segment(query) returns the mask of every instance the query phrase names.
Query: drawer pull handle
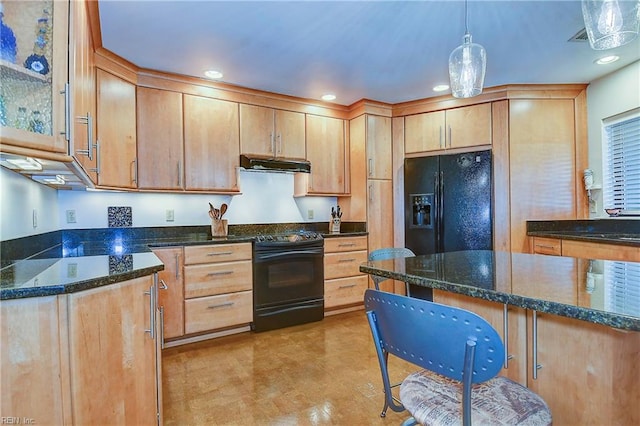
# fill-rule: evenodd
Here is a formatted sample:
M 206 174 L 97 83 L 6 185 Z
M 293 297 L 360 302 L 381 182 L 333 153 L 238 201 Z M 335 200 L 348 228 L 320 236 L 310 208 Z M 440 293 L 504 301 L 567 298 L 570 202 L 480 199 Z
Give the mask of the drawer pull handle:
M 357 284 L 353 284 L 349 285 L 343 285 L 339 286 L 339 289 L 343 289 L 355 287 L 356 285 Z
M 352 242 L 350 243 L 341 243 L 340 242 L 339 247 L 346 247 L 355 246 L 356 244 Z
M 352 262 L 356 260 L 352 258 L 348 259 L 341 259 L 337 262 L 341 263 Z
M 536 247 L 552 249 L 555 249 L 555 246 L 551 245 L 536 244 Z
M 208 253 L 207 256 L 213 256 L 226 255 L 230 255 L 234 253 L 230 251 L 226 251 L 228 252 L 220 252 L 212 253 Z
M 212 305 L 208 306 L 207 309 L 215 309 L 227 307 L 230 307 L 234 305 L 234 302 L 227 302 L 222 304 Z
M 222 271 L 218 272 L 212 272 L 207 274 L 207 276 L 215 276 L 228 275 L 233 274 L 233 271 Z

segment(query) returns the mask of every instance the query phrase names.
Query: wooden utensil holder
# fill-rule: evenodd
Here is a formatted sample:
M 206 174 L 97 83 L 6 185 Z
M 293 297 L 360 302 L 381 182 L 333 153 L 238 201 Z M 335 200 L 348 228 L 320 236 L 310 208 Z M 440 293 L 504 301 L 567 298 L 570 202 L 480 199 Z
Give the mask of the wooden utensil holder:
M 228 221 L 225 219 L 212 219 L 212 223 L 211 227 L 212 231 L 212 237 L 222 237 L 227 236 L 228 230 Z

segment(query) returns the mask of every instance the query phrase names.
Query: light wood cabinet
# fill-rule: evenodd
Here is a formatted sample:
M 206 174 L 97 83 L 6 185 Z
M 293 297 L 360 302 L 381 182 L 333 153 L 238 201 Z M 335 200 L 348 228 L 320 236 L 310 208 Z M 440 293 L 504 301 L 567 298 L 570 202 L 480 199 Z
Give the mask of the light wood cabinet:
M 531 239 L 532 243 L 532 247 L 531 252 L 535 254 L 539 254 L 554 255 L 558 256 L 562 255 L 562 240 L 553 238 L 534 237 Z
M 491 145 L 492 141 L 491 114 L 491 102 L 481 104 L 449 109 L 442 111 L 429 112 L 405 117 L 405 153 L 409 154 L 447 149 L 470 147 L 484 145 Z
M 509 117 L 508 121 L 509 135 L 509 180 L 511 251 L 518 252 L 529 252 L 529 238 L 526 234 L 526 220 L 548 220 L 577 219 L 578 210 L 576 188 L 577 173 L 576 140 L 576 110 L 573 99 L 514 99 L 509 101 Z
M 368 287 L 368 276 L 359 272 L 359 265 L 367 261 L 367 236 L 361 236 L 357 237 L 334 237 L 325 239 L 324 271 L 325 285 L 325 315 L 330 315 L 332 311 L 355 306 L 363 303 L 364 292 Z
M 153 277 L 148 276 L 68 295 L 69 345 L 73 420 L 75 424 L 131 424 L 148 425 L 157 424 L 160 415 L 158 403 L 160 389 L 157 382 L 157 348 L 155 322 L 152 318 L 156 315 L 156 290 Z
M 67 343 L 60 340 L 64 337 L 64 324 L 59 324 L 66 311 L 66 306 L 60 306 L 56 296 L 13 300 L 3 300 L 0 304 L 0 345 L 2 349 L 0 360 L 0 386 L 2 397 L 0 401 L 3 423 L 7 423 L 7 419 L 18 418 L 20 424 L 25 423 L 24 419 L 32 419 L 34 424 L 51 425 L 71 424 L 69 413 L 70 407 L 68 380 L 68 364 L 62 354 L 67 353 L 60 348 Z
M 367 169 L 367 177 L 370 179 L 392 179 L 392 154 L 391 131 L 391 118 L 371 115 L 366 115 L 366 137 Z
M 382 248 L 394 247 L 393 233 L 391 226 L 393 222 L 393 188 L 391 180 L 380 180 L 368 179 L 368 186 L 367 228 L 369 231 L 369 244 L 368 248 L 370 252 Z
M 309 194 L 326 195 L 338 195 L 348 193 L 349 172 L 347 166 L 348 141 L 346 139 L 346 125 L 345 120 L 306 114 L 306 140 L 307 158 L 311 164 L 311 172 L 309 176 L 303 176 L 308 179 L 307 184 L 307 190 Z
M 183 247 L 173 247 L 171 248 L 154 248 L 153 253 L 161 260 L 164 265 L 164 270 L 157 273 L 160 283 L 158 295 L 158 303 L 162 313 L 162 340 L 180 337 L 184 335 L 184 312 Z
M 306 158 L 305 141 L 305 116 L 301 113 L 245 104 L 240 104 L 240 135 L 241 153 L 246 154 L 256 154 L 274 157 L 295 158 L 302 159 Z
M 97 167 L 98 171 L 97 182 L 99 186 L 122 188 L 133 188 L 137 187 L 136 166 L 137 159 L 136 138 L 136 86 L 102 69 L 96 69 L 97 95 Z
M 627 261 L 640 262 L 640 247 L 590 242 L 570 240 L 562 240 L 562 256 L 583 258 Z
M 184 185 L 184 175 L 183 112 L 182 93 L 143 87 L 137 87 L 137 141 L 138 163 L 138 188 L 146 189 L 181 190 Z
M 239 161 L 240 149 L 238 103 L 231 102 L 184 94 L 184 136 L 185 190 L 211 190 L 238 191 L 237 170 L 240 166 Z
M 72 94 L 70 107 L 71 131 L 71 152 L 86 173 L 93 182 L 97 184 L 98 155 L 96 141 L 96 80 L 93 53 L 93 43 L 88 18 L 86 1 L 70 1 L 71 7 L 70 38 L 71 43 L 69 55 L 70 85 Z
M 640 411 L 637 406 L 637 402 L 640 398 L 640 387 L 637 382 L 640 347 L 640 333 L 616 330 L 609 327 L 560 316 L 538 313 L 536 317 L 537 325 L 537 336 L 532 336 L 532 327 L 529 327 L 529 341 L 537 340 L 536 364 L 540 366 L 536 371 L 536 379 L 533 379 L 533 353 L 529 353 L 527 386 L 540 395 L 548 404 L 552 412 L 554 425 L 602 425 L 606 424 L 625 425 L 640 424 Z M 527 320 L 532 325 L 532 313 Z
M 45 15 L 42 3 L 24 1 L 12 2 L 3 2 L 3 22 L 13 30 L 17 45 L 15 62 L 0 59 L 0 71 L 2 78 L 0 93 L 4 102 L 5 121 L 0 132 L 0 140 L 3 152 L 14 152 L 22 148 L 26 148 L 63 154 L 67 154 L 68 146 L 65 134 L 69 124 L 65 122 L 65 95 L 65 85 L 68 81 L 69 17 L 69 2 L 53 2 Z M 33 53 L 33 42 L 37 23 L 40 18 L 46 18 L 51 26 L 51 34 L 44 52 L 49 70 L 43 74 L 23 66 L 28 57 Z M 41 123 L 35 127 L 29 125 L 35 111 L 39 112 Z M 24 108 L 24 114 L 19 114 L 20 107 Z
M 185 300 L 185 334 L 206 332 L 224 328 L 237 327 L 248 324 L 253 320 L 253 286 L 252 249 L 250 243 L 232 243 L 226 244 L 199 246 L 190 246 L 184 247 L 185 262 L 184 270 Z

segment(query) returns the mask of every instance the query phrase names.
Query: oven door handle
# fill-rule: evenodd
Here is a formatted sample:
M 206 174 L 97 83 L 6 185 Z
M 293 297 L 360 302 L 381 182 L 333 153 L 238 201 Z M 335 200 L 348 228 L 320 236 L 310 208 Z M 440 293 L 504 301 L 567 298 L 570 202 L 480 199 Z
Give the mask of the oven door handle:
M 276 258 L 292 256 L 297 255 L 322 255 L 322 251 L 314 250 L 297 250 L 295 251 L 291 251 L 281 252 L 270 254 L 260 254 L 255 257 L 257 261 L 263 260 L 276 259 Z

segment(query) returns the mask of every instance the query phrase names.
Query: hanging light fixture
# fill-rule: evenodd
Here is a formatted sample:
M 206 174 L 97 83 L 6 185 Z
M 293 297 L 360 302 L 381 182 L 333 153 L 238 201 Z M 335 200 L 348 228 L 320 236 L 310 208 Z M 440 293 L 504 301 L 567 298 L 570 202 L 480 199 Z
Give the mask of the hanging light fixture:
M 582 0 L 582 8 L 583 16 L 587 33 L 591 47 L 596 50 L 603 50 L 610 49 L 621 46 L 635 40 L 638 36 L 640 29 L 640 13 L 639 8 L 640 2 L 636 0 Z
M 450 84 L 453 96 L 457 98 L 468 98 L 479 95 L 482 91 L 483 87 L 486 65 L 486 53 L 484 48 L 480 45 L 472 42 L 472 38 L 468 31 L 467 18 L 467 0 L 465 0 L 465 32 L 462 44 L 452 51 L 449 58 L 449 70 Z

